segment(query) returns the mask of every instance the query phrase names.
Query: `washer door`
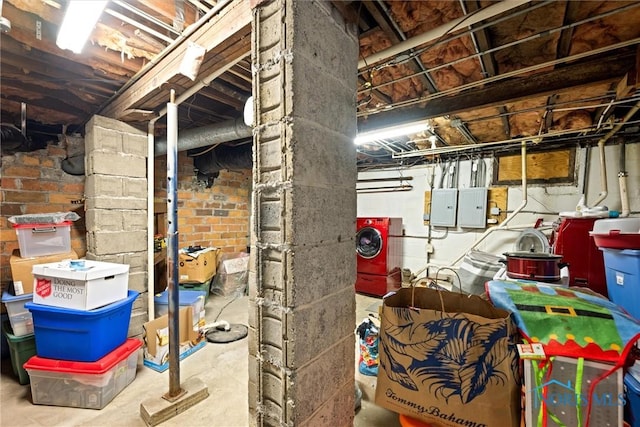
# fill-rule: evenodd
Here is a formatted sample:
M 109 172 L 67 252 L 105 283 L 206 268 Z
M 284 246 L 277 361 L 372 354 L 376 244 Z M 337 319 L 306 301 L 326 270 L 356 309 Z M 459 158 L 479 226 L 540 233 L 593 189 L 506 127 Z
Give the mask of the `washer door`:
M 383 240 L 380 231 L 372 227 L 364 227 L 358 231 L 356 237 L 356 249 L 358 254 L 365 259 L 370 259 L 376 257 L 382 251 L 383 245 Z

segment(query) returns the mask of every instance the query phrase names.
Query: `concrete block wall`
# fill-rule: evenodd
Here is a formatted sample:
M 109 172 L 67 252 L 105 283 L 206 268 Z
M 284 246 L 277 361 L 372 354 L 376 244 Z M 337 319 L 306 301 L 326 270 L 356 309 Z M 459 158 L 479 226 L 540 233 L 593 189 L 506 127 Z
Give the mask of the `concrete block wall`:
M 257 426 L 352 426 L 354 417 L 355 279 L 356 269 L 354 251 L 356 200 L 355 186 L 357 177 L 353 138 L 356 132 L 355 102 L 358 43 L 355 28 L 345 23 L 328 1 L 298 2 L 291 0 L 277 0 L 259 4 L 254 15 L 253 51 L 254 93 L 256 100 L 256 134 L 254 144 L 254 223 L 250 279 L 249 392 L 250 423 Z
M 249 242 L 250 194 L 252 183 L 251 169 L 234 171 L 222 170 L 211 188 L 206 188 L 205 184 L 197 181 L 192 158 L 184 151 L 178 154 L 178 219 L 179 247 L 185 247 L 199 245 L 204 247 L 212 246 L 221 248 L 222 253 L 245 252 Z M 155 198 L 166 203 L 167 180 L 166 175 L 166 156 L 157 156 L 155 160 Z
M 15 215 L 75 211 L 81 218 L 70 226 L 71 246 L 80 258 L 86 253 L 85 234 L 85 219 L 83 203 L 84 193 L 84 176 L 75 176 L 65 173 L 61 168 L 61 161 L 67 156 L 68 151 L 64 141 L 49 144 L 46 148 L 28 152 L 20 152 L 13 154 L 2 153 L 0 175 L 0 280 L 4 284 L 11 282 L 11 277 L 9 259 L 14 249 L 18 249 L 19 245 L 15 231 L 7 219 Z
M 137 291 L 141 294 L 134 303 L 129 330 L 129 336 L 139 336 L 143 334 L 142 324 L 148 320 L 147 307 L 148 282 L 146 269 L 147 249 L 147 172 L 146 159 L 148 142 L 146 133 L 119 121 L 95 115 L 85 126 L 85 197 L 87 240 L 87 259 L 91 259 L 125 264 L 129 264 L 129 289 Z

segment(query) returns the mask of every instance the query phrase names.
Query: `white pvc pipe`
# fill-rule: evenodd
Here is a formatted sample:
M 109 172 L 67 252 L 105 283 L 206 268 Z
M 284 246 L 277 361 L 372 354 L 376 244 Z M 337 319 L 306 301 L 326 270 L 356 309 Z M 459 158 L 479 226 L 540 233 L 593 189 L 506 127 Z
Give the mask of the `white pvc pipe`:
M 597 199 L 593 202 L 592 206 L 596 206 L 606 198 L 608 194 L 608 188 L 606 167 L 605 152 L 605 143 L 613 133 L 609 132 L 605 137 L 601 138 L 598 142 L 599 155 L 600 159 L 600 174 L 601 190 L 599 194 Z
M 597 200 L 590 206 L 596 206 L 606 198 L 608 193 L 606 167 L 604 146 L 606 141 L 622 128 L 624 124 L 630 120 L 640 109 L 640 102 L 632 107 L 620 122 L 616 123 L 610 131 L 598 141 L 598 145 L 600 153 L 601 181 L 602 189 Z
M 627 190 L 627 177 L 626 173 L 621 172 L 619 175 L 619 183 L 621 202 L 621 211 L 618 217 L 628 217 L 630 213 L 629 198 Z
M 383 60 L 397 55 L 413 48 L 438 39 L 461 28 L 468 27 L 522 5 L 529 3 L 529 0 L 504 0 L 480 10 L 474 13 L 463 16 L 438 27 L 375 53 L 363 59 L 358 62 L 358 70 Z

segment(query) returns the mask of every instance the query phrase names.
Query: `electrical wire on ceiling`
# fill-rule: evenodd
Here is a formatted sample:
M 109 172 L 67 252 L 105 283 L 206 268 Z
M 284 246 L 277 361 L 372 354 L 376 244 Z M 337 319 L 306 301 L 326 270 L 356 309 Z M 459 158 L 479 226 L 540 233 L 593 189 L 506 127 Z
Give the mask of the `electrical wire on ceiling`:
M 445 39 L 442 38 L 450 33 L 451 29 L 440 37 L 434 42 L 430 43 L 427 47 L 423 48 L 414 56 L 419 55 L 428 49 L 430 49 L 440 45 L 445 44 L 470 34 L 487 28 L 493 26 L 517 16 L 528 13 L 543 6 L 554 2 L 556 0 L 546 0 L 546 1 L 535 4 L 530 7 L 518 10 L 511 14 L 492 20 L 488 20 L 488 22 L 481 24 L 460 32 L 457 34 Z M 367 65 L 359 70 L 359 75 L 365 72 L 374 65 Z M 479 9 L 473 12 L 476 13 L 480 12 L 483 9 Z M 361 58 L 362 60 L 366 62 L 366 58 Z M 406 58 L 407 61 L 413 58 Z M 472 16 L 470 13 L 469 17 Z
M 640 43 L 640 37 L 639 37 L 577 54 L 567 57 L 557 59 L 543 63 L 508 72 L 481 80 L 475 81 L 448 89 L 437 93 L 400 101 L 370 110 L 356 113 L 359 117 L 393 110 L 404 107 L 427 102 L 439 98 L 445 97 L 456 94 L 462 91 L 483 86 L 487 84 L 517 76 L 530 73 L 546 68 L 604 53 L 614 50 L 635 45 Z
M 379 89 L 385 86 L 420 76 L 426 72 L 430 73 L 462 62 L 497 52 L 504 49 L 508 48 L 543 37 L 551 36 L 554 33 L 572 29 L 580 25 L 605 18 L 609 16 L 624 12 L 632 8 L 640 6 L 640 3 L 631 3 L 631 4 L 580 20 L 573 23 L 564 25 L 551 29 L 543 30 L 523 38 L 492 48 L 479 52 L 445 63 L 431 67 L 427 71 L 423 71 L 400 77 L 389 82 L 383 82 L 371 88 L 374 89 Z M 445 44 L 463 36 L 497 24 L 503 20 L 510 19 L 516 14 L 512 14 L 507 17 L 481 25 L 463 33 L 429 45 L 414 52 L 413 55 L 418 56 L 428 51 L 441 44 Z M 398 65 L 398 62 L 389 61 L 389 62 L 375 67 L 376 71 L 391 65 Z M 543 3 L 538 4 L 536 8 L 554 2 L 548 1 Z M 403 63 L 412 58 L 403 58 Z

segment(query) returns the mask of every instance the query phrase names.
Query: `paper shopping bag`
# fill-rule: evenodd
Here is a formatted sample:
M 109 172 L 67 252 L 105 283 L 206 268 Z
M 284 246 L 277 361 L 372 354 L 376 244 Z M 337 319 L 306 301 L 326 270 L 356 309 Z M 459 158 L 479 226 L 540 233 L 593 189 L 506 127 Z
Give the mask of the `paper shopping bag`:
M 379 406 L 426 422 L 435 427 L 515 427 L 520 425 L 521 407 L 520 403 L 521 383 L 517 350 L 518 332 L 509 312 L 492 306 L 489 302 L 477 296 L 469 296 L 457 293 L 418 287 L 401 289 L 383 299 L 379 348 L 379 370 L 377 380 L 375 401 Z

